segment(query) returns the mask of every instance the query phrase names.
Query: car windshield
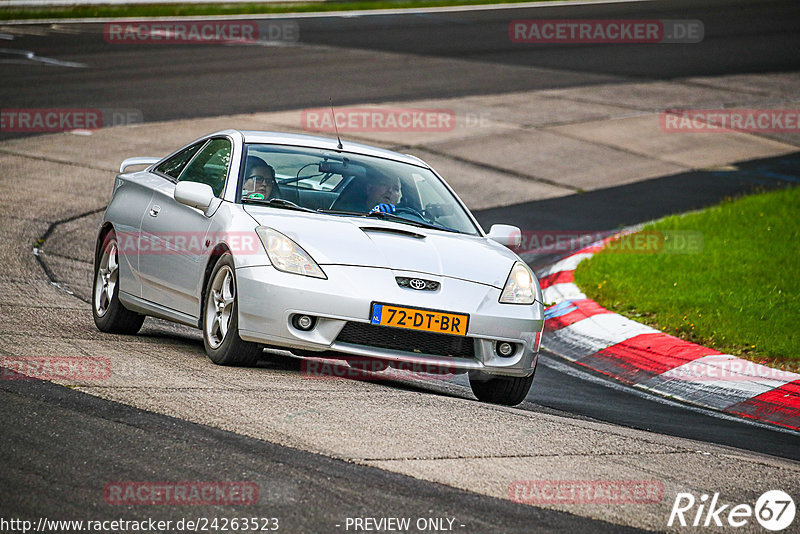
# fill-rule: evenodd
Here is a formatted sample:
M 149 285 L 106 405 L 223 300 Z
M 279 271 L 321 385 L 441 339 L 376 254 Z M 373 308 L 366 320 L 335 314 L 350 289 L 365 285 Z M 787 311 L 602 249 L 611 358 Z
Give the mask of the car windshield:
M 466 211 L 438 176 L 424 167 L 376 157 L 310 148 L 262 144 L 247 144 L 246 157 L 239 180 L 240 200 L 245 203 L 267 204 L 273 207 L 298 207 L 320 212 L 348 216 L 373 217 L 418 226 L 476 235 L 478 231 Z M 289 202 L 273 202 L 274 198 Z

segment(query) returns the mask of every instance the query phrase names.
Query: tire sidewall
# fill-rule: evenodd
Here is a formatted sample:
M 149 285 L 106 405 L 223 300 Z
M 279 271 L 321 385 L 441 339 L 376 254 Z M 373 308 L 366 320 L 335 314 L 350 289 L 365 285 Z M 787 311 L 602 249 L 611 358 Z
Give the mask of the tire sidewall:
M 95 257 L 91 298 L 92 300 L 92 311 L 96 325 L 102 330 L 107 329 L 113 321 L 118 308 L 121 304 L 118 297 L 119 293 L 119 270 L 117 276 L 117 283 L 113 292 L 112 297 L 104 314 L 100 316 L 97 309 L 96 295 L 98 280 L 99 267 L 103 256 L 108 249 L 112 241 L 116 242 L 116 237 L 115 233 L 112 229 L 103 236 L 101 245 Z M 117 256 L 119 261 L 119 252 Z M 117 251 L 119 249 L 117 244 Z
M 513 406 L 520 404 L 527 397 L 533 382 L 535 374 L 535 367 L 534 372 L 530 376 L 519 377 L 494 376 L 478 372 L 470 374 L 469 379 L 471 388 L 474 394 L 480 401 L 489 403 Z
M 201 309 L 202 319 L 202 333 L 205 350 L 210 359 L 215 363 L 221 364 L 226 363 L 227 357 L 234 349 L 233 346 L 238 337 L 238 286 L 235 273 L 235 267 L 232 256 L 229 252 L 224 252 L 218 259 L 206 283 L 205 290 L 203 294 L 203 304 Z M 208 341 L 206 328 L 207 316 L 207 308 L 211 293 L 211 288 L 214 280 L 218 273 L 224 266 L 228 266 L 232 273 L 234 293 L 235 296 L 232 309 L 229 327 L 225 338 L 221 344 L 216 348 L 212 348 Z

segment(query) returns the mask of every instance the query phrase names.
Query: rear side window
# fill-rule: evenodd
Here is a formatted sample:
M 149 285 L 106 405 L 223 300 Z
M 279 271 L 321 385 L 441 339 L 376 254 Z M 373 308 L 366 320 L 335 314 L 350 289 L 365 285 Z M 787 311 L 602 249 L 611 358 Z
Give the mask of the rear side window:
M 178 181 L 189 181 L 207 184 L 211 186 L 215 196 L 220 197 L 223 191 L 230 164 L 232 146 L 230 140 L 223 138 L 210 140 L 197 154 L 179 176 Z
M 159 165 L 155 170 L 160 173 L 171 177 L 177 179 L 180 174 L 192 158 L 205 143 L 207 141 L 202 141 L 190 146 L 170 158 Z

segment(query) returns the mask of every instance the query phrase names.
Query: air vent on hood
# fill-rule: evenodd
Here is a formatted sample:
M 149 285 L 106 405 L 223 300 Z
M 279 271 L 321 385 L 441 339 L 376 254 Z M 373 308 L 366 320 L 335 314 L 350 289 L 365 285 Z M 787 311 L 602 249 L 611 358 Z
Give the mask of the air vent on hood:
M 361 229 L 366 233 L 374 232 L 379 233 L 386 233 L 402 235 L 418 239 L 423 239 L 427 236 L 411 231 L 394 228 L 386 227 L 363 227 L 362 225 Z

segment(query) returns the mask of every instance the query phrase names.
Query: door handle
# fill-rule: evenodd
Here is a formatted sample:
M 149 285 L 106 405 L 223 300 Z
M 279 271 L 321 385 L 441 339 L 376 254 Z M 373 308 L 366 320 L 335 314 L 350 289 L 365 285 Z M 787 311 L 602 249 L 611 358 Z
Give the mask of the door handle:
M 150 209 L 149 214 L 152 217 L 157 217 L 160 211 L 160 206 L 156 205 L 155 205 Z

